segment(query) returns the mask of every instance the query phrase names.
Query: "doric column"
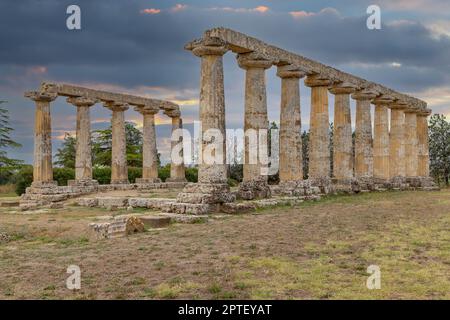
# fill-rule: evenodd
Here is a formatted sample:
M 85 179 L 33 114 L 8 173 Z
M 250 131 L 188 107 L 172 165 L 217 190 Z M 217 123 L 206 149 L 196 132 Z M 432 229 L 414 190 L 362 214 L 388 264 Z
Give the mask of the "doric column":
M 295 69 L 291 66 L 278 66 L 277 74 L 281 79 L 281 104 L 280 111 L 279 162 L 279 175 L 280 183 L 287 181 L 294 181 L 303 180 L 303 174 L 301 128 L 301 119 L 300 96 L 299 79 L 306 75 L 298 69 Z
M 78 183 L 92 183 L 92 159 L 90 117 L 90 107 L 97 103 L 98 101 L 94 99 L 83 97 L 67 97 L 67 102 L 77 107 L 76 141 L 75 175 L 75 181 L 71 181 L 71 184 Z
M 128 172 L 126 154 L 126 136 L 124 115 L 124 111 L 128 110 L 128 104 L 116 102 L 105 102 L 104 105 L 112 111 L 112 146 L 111 169 L 111 184 L 125 184 L 129 183 L 128 176 Z
M 266 140 L 268 129 L 267 102 L 266 91 L 265 70 L 271 67 L 273 62 L 262 55 L 257 53 L 247 53 L 245 54 L 239 54 L 237 58 L 239 66 L 246 70 L 245 85 L 245 103 L 244 126 L 244 131 L 246 135 L 244 147 L 245 152 L 243 168 L 243 181 L 240 186 L 239 194 L 244 199 L 251 199 L 270 196 L 270 190 L 267 185 L 268 178 L 267 173 L 262 172 L 263 168 L 267 168 L 267 164 L 261 162 L 261 155 L 268 150 L 260 150 L 261 146 L 268 145 L 267 141 L 260 141 L 261 138 Z M 256 145 L 251 145 L 256 142 L 249 136 L 253 134 L 257 136 L 257 141 Z
M 394 101 L 391 97 L 382 96 L 374 99 L 373 102 L 375 104 L 374 127 L 373 161 L 373 166 L 375 182 L 386 182 L 389 178 L 389 119 L 388 106 Z
M 311 88 L 310 130 L 309 169 L 309 178 L 312 180 L 313 184 L 327 184 L 330 179 L 330 155 L 329 144 L 330 146 L 329 125 L 328 96 L 328 87 L 331 82 L 327 79 L 316 74 L 307 77 L 305 81 L 305 85 Z
M 161 181 L 158 177 L 158 171 L 157 148 L 156 140 L 155 121 L 155 114 L 159 112 L 159 106 L 139 106 L 134 109 L 143 115 L 143 135 L 142 158 L 143 167 L 142 168 L 142 178 L 137 178 L 135 183 L 160 183 Z
M 418 149 L 418 175 L 421 177 L 429 177 L 430 174 L 429 169 L 429 155 L 428 126 L 427 117 L 431 114 L 431 110 L 427 109 L 417 114 L 417 127 Z
M 173 151 L 178 144 L 183 144 L 183 137 L 180 135 L 178 140 L 171 140 L 171 163 L 170 178 L 166 179 L 166 182 L 186 182 L 185 173 L 185 169 L 184 162 L 180 163 L 174 158 Z M 176 112 L 172 112 L 170 113 L 166 112 L 166 114 L 170 116 L 172 120 L 172 134 L 177 130 L 182 128 L 182 120 L 180 117 L 180 111 Z M 178 159 L 183 161 L 183 147 L 180 151 L 176 156 Z
M 406 166 L 405 159 L 405 116 L 404 111 L 407 107 L 407 105 L 403 103 L 399 102 L 395 102 L 388 107 L 391 109 L 390 134 L 389 141 L 389 166 L 390 178 L 400 179 L 400 180 L 404 179 L 405 175 L 405 170 Z
M 50 102 L 57 98 L 57 94 L 42 93 L 34 91 L 25 93 L 25 97 L 29 98 L 36 103 L 35 120 L 34 147 L 33 186 L 34 187 L 49 186 L 53 186 L 57 184 L 53 179 L 52 160 L 51 122 Z
M 338 180 L 342 180 L 350 183 L 353 176 L 353 160 L 352 135 L 350 105 L 350 94 L 356 90 L 354 85 L 347 83 L 341 83 L 331 87 L 329 91 L 335 95 L 334 102 L 334 115 L 333 138 L 333 177 Z
M 371 110 L 371 100 L 377 96 L 377 92 L 365 89 L 357 92 L 352 95 L 352 98 L 356 100 L 356 114 L 355 137 L 355 175 L 357 179 L 366 178 L 373 178 L 373 144 L 372 133 Z
M 407 177 L 409 178 L 418 176 L 418 145 L 417 122 L 417 110 L 413 109 L 406 109 L 405 112 L 405 162 L 406 168 L 405 172 Z

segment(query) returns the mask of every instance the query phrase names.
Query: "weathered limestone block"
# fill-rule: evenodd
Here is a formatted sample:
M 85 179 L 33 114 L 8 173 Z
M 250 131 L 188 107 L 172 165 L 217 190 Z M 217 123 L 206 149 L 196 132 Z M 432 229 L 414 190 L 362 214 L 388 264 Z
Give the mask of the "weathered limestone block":
M 164 228 L 169 226 L 171 221 L 171 218 L 167 216 L 155 215 L 149 215 L 147 216 L 140 216 L 139 218 L 142 222 L 146 228 Z
M 355 138 L 355 177 L 362 181 L 373 177 L 373 144 L 372 133 L 371 110 L 371 100 L 377 96 L 377 92 L 365 89 L 357 92 L 352 95 L 352 98 L 356 100 L 356 115 Z
M 349 95 L 355 91 L 355 86 L 348 83 L 341 83 L 331 87 L 329 91 L 335 95 L 333 137 L 333 176 L 335 179 L 346 181 L 350 180 L 353 176 L 353 157 L 351 120 L 350 105 L 350 97 Z M 342 181 L 339 183 L 344 184 Z
M 300 96 L 299 79 L 305 76 L 303 72 L 288 65 L 289 66 L 278 66 L 277 74 L 281 79 L 281 105 L 280 112 L 279 165 L 279 178 L 281 182 L 286 181 L 290 181 L 303 180 L 302 146 L 301 133 L 301 119 Z
M 244 181 L 240 183 L 238 193 L 238 197 L 242 199 L 247 200 L 266 198 L 271 198 L 271 191 L 269 185 L 263 180 L 251 180 L 249 181 Z
M 121 237 L 132 234 L 145 231 L 145 227 L 143 223 L 139 218 L 132 216 L 120 216 L 114 218 L 112 222 L 95 223 L 91 223 L 89 226 L 92 231 L 93 237 L 99 239 L 107 239 Z
M 273 195 L 277 195 L 301 197 L 320 193 L 320 188 L 312 186 L 310 180 L 303 180 L 301 181 L 281 181 L 278 185 L 270 186 Z
M 328 98 L 327 89 L 331 82 L 326 78 L 319 75 L 314 75 L 306 77 L 305 85 L 311 87 L 311 99 L 310 122 L 310 139 L 309 162 L 309 179 L 313 181 L 316 180 L 313 184 L 326 186 L 329 185 L 330 167 L 329 134 L 329 123 Z
M 98 206 L 101 207 L 106 208 L 111 207 L 113 206 L 118 208 L 123 207 L 127 207 L 128 205 L 128 198 L 124 197 L 98 197 Z
M 246 202 L 242 202 L 244 203 L 225 203 L 221 205 L 220 211 L 221 211 L 228 214 L 235 214 L 246 213 L 251 212 L 256 210 L 256 206 L 252 203 Z
M 391 113 L 391 119 L 390 124 L 391 124 L 389 140 L 389 166 L 390 178 L 397 178 L 397 180 L 405 177 L 405 132 L 405 116 L 404 111 L 408 106 L 404 103 L 396 102 L 390 105 Z
M 80 198 L 76 200 L 77 205 L 85 207 L 97 207 L 98 205 L 98 199 L 96 198 Z
M 103 105 L 112 111 L 112 118 L 111 122 L 112 126 L 112 147 L 111 180 L 111 184 L 128 184 L 128 171 L 126 157 L 126 141 L 125 126 L 124 111 L 128 110 L 128 105 L 120 102 L 107 102 Z
M 393 99 L 389 97 L 381 97 L 374 99 L 375 108 L 374 125 L 374 145 L 373 149 L 374 165 L 374 179 L 379 183 L 389 179 L 389 129 L 388 106 L 393 103 Z
M 161 213 L 160 216 L 169 217 L 173 222 L 182 223 L 200 223 L 205 222 L 210 218 L 206 215 L 190 215 L 171 213 Z

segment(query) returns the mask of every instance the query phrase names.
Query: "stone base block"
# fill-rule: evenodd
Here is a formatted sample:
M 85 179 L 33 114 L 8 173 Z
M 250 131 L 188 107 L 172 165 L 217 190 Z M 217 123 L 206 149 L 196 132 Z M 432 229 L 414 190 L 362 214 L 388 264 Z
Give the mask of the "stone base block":
M 224 203 L 231 202 L 235 201 L 235 195 L 231 193 L 228 184 L 216 184 L 194 183 L 188 183 L 184 188 L 182 192 L 178 194 L 177 198 L 177 202 L 181 203 L 204 204 L 219 204 Z
M 180 214 L 201 215 L 206 215 L 213 212 L 217 212 L 219 208 L 219 204 L 194 203 L 188 203 L 174 202 L 166 205 L 162 210 L 164 212 Z
M 112 185 L 116 184 L 118 185 L 129 184 L 129 180 L 127 179 L 111 179 L 110 184 Z
M 91 180 L 68 180 L 67 182 L 68 186 L 75 187 L 90 187 L 95 186 L 93 187 L 98 187 L 99 184 L 97 180 L 89 179 Z
M 98 205 L 98 199 L 96 198 L 80 198 L 76 200 L 76 204 L 80 206 L 87 207 L 97 207 Z
M 332 185 L 330 177 L 317 177 L 315 178 L 310 178 L 309 181 L 311 182 L 311 186 L 316 187 L 317 187 L 320 189 L 320 193 L 325 194 L 333 193 L 334 191 L 333 185 Z
M 372 177 L 357 177 L 356 180 L 356 182 L 359 187 L 359 192 L 362 192 L 371 191 L 375 190 L 374 181 Z
M 139 218 L 143 223 L 146 228 L 161 228 L 168 227 L 171 221 L 171 218 L 167 216 L 153 215 L 149 215 L 147 216 L 140 216 Z
M 392 189 L 395 190 L 407 190 L 409 189 L 409 185 L 406 180 L 406 177 L 405 177 L 397 176 L 399 177 L 394 177 L 390 179 L 390 184 Z
M 165 182 L 172 182 L 183 183 L 187 183 L 187 179 L 184 177 L 180 178 L 176 177 L 170 177 L 166 179 Z
M 205 222 L 210 218 L 206 215 L 190 215 L 171 213 L 163 213 L 159 215 L 161 216 L 168 217 L 170 218 L 172 222 L 183 223 L 198 223 Z
M 282 181 L 277 185 L 271 185 L 269 186 L 271 190 L 272 195 L 291 196 L 297 197 L 306 196 L 314 194 L 320 194 L 320 188 L 311 186 L 310 180 L 298 180 L 296 181 Z
M 145 228 L 144 224 L 139 218 L 135 217 L 126 217 L 116 217 L 113 221 L 109 222 L 97 223 L 91 223 L 89 226 L 92 232 L 93 237 L 100 239 L 107 239 L 120 237 L 132 234 L 139 232 L 144 232 Z
M 124 197 L 101 197 L 97 198 L 98 202 L 98 206 L 100 207 L 109 209 L 113 207 L 118 208 L 126 208 L 128 205 L 128 198 Z
M 222 212 L 229 214 L 235 214 L 246 213 L 251 212 L 256 210 L 256 208 L 255 204 L 247 202 L 240 203 L 236 203 L 234 202 L 232 203 L 225 203 L 221 205 L 220 210 Z
M 159 178 L 136 178 L 136 184 L 152 184 L 161 183 L 161 179 Z
M 57 182 L 55 181 L 48 181 L 44 182 L 40 181 L 35 181 L 37 182 L 32 182 L 31 187 L 34 188 L 53 188 L 58 186 Z
M 269 198 L 271 197 L 271 191 L 269 186 L 266 181 L 260 180 L 260 181 L 257 180 L 253 181 L 244 181 L 240 183 L 238 192 L 237 194 L 239 198 L 246 200 Z

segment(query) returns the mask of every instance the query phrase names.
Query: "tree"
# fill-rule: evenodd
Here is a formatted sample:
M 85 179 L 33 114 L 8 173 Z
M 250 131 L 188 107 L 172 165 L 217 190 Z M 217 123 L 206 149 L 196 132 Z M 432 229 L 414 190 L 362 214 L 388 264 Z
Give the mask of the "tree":
M 64 138 L 61 148 L 58 149 L 55 155 L 56 160 L 55 165 L 66 168 L 75 168 L 76 143 L 76 138 L 69 133 L 66 132 Z
M 9 114 L 8 110 L 0 107 L 0 168 L 12 167 L 16 167 L 23 163 L 23 161 L 9 158 L 6 151 L 7 148 L 14 148 L 21 147 L 21 145 L 13 140 L 10 136 L 10 134 L 14 129 L 9 126 Z M 0 101 L 0 105 L 6 103 L 6 101 Z
M 431 116 L 429 123 L 429 139 L 430 161 L 430 170 L 431 174 L 438 182 L 438 183 L 443 181 L 447 185 L 449 184 L 450 168 L 450 122 L 447 121 L 445 115 L 435 114 Z

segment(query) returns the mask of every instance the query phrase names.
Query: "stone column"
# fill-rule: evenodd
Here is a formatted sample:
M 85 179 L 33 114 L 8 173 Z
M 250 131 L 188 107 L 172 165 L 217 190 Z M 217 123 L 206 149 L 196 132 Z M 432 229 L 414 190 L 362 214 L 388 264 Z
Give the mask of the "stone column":
M 352 136 L 350 104 L 350 94 L 356 90 L 354 85 L 347 83 L 341 83 L 331 87 L 329 91 L 335 95 L 333 137 L 333 176 L 340 185 L 351 185 L 351 181 L 353 177 L 353 159 Z
M 357 92 L 352 95 L 352 98 L 356 100 L 356 114 L 355 137 L 355 175 L 358 180 L 370 180 L 373 176 L 373 144 L 372 133 L 371 110 L 371 100 L 377 96 L 377 92 L 365 89 Z
M 418 149 L 418 171 L 417 169 L 418 176 L 428 178 L 430 174 L 429 169 L 429 149 L 428 126 L 427 117 L 431 114 L 431 110 L 427 109 L 427 110 L 417 113 L 417 127 Z
M 165 182 L 187 182 L 185 175 L 185 169 L 184 162 L 180 163 L 173 161 L 175 160 L 173 156 L 171 156 L 171 164 L 170 177 Z M 182 129 L 182 121 L 180 117 L 180 112 L 175 113 L 165 113 L 170 116 L 172 120 L 172 133 L 178 129 Z M 183 143 L 183 138 L 184 137 L 180 136 L 178 141 L 171 140 L 171 155 L 174 149 L 177 145 Z M 183 159 L 183 150 L 181 147 L 181 150 L 177 156 Z
M 245 91 L 245 100 L 244 131 L 246 134 L 244 148 L 245 152 L 243 168 L 243 181 L 240 185 L 239 190 L 239 195 L 244 199 L 248 200 L 256 198 L 264 198 L 270 196 L 270 190 L 267 183 L 268 179 L 267 172 L 262 172 L 268 169 L 266 164 L 262 162 L 261 154 L 269 150 L 260 149 L 261 145 L 268 145 L 267 141 L 260 141 L 260 138 L 265 139 L 268 128 L 267 103 L 266 92 L 265 70 L 271 67 L 273 62 L 265 58 L 263 55 L 255 53 L 247 53 L 245 54 L 239 54 L 237 58 L 239 66 L 246 70 Z M 247 135 L 256 134 L 258 141 L 256 146 L 254 145 L 255 141 Z
M 398 183 L 403 183 L 405 179 L 405 170 L 406 166 L 405 159 L 405 116 L 404 111 L 408 105 L 399 102 L 395 102 L 389 106 L 391 110 L 390 132 L 389 143 L 389 166 L 390 178 L 394 180 L 392 181 Z
M 298 69 L 293 69 L 292 66 L 279 66 L 276 74 L 281 78 L 281 101 L 280 114 L 279 163 L 279 174 L 280 184 L 290 181 L 298 181 L 303 180 L 303 174 L 301 128 L 301 119 L 300 96 L 299 79 L 306 75 Z
M 36 102 L 34 137 L 34 154 L 33 177 L 32 187 L 40 187 L 55 186 L 58 184 L 53 180 L 52 157 L 51 124 L 50 102 L 57 98 L 57 94 L 52 94 L 33 91 L 25 93 L 25 97 L 29 98 Z
M 388 106 L 393 102 L 393 98 L 383 96 L 372 100 L 375 105 L 374 126 L 373 160 L 374 182 L 382 184 L 387 182 L 390 176 L 389 175 L 389 119 Z
M 417 115 L 417 110 L 411 109 L 406 109 L 405 112 L 405 162 L 406 168 L 405 172 L 408 179 L 413 178 L 418 176 L 418 154 Z
M 128 172 L 126 154 L 126 135 L 125 128 L 124 111 L 128 110 L 128 104 L 117 102 L 105 102 L 104 105 L 112 111 L 112 146 L 111 169 L 111 184 L 125 184 L 129 183 L 128 176 Z
M 158 177 L 158 171 L 157 148 L 156 142 L 155 119 L 155 114 L 159 112 L 159 106 L 139 106 L 134 109 L 143 115 L 143 136 L 142 159 L 143 164 L 142 173 L 142 178 L 137 178 L 136 183 L 146 184 L 147 183 L 160 183 L 161 181 Z
M 208 37 L 188 44 L 185 49 L 190 50 L 195 55 L 201 58 L 201 72 L 200 87 L 199 114 L 201 125 L 201 141 L 199 147 L 199 158 L 198 183 L 188 183 L 177 197 L 178 207 L 173 211 L 187 213 L 206 213 L 217 210 L 217 206 L 223 203 L 235 201 L 235 196 L 230 191 L 227 181 L 227 173 L 225 143 L 226 132 L 225 127 L 225 103 L 223 69 L 223 56 L 228 50 L 227 44 L 217 38 Z M 216 147 L 215 152 L 222 152 L 222 157 L 215 157 L 213 163 L 208 162 L 203 155 L 209 147 Z M 216 135 L 218 139 L 210 139 L 206 133 Z
M 92 158 L 90 112 L 90 107 L 97 103 L 97 100 L 85 97 L 67 97 L 67 102 L 77 107 L 76 141 L 75 175 L 75 180 L 69 180 L 68 185 L 91 184 L 97 184 L 92 178 Z
M 315 74 L 307 77 L 305 81 L 305 85 L 311 88 L 310 130 L 309 168 L 309 178 L 313 185 L 320 186 L 324 188 L 328 186 L 330 182 L 330 152 L 329 147 L 330 143 L 329 128 L 328 94 L 328 87 L 331 83 L 330 80 Z

